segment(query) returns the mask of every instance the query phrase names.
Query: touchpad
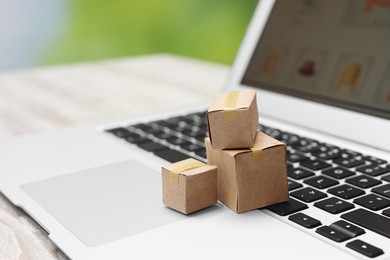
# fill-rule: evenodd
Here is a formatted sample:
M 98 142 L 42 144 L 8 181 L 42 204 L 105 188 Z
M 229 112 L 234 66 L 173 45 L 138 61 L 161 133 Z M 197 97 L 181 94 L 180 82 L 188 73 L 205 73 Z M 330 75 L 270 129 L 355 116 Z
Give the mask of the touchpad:
M 27 193 L 84 243 L 88 246 L 96 246 L 141 232 L 184 219 L 185 216 L 167 208 L 162 204 L 161 177 L 158 173 L 136 161 L 124 162 L 79 172 L 34 183 L 23 185 L 22 189 Z

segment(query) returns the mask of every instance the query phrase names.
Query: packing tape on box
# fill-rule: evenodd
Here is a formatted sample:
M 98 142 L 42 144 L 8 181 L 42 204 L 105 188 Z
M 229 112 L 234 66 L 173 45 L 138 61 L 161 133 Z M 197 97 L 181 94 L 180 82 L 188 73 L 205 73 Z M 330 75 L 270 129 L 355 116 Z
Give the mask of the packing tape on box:
M 196 160 L 191 160 L 191 161 L 184 163 L 177 167 L 176 167 L 170 171 L 173 173 L 170 175 L 170 183 L 174 184 L 178 184 L 179 182 L 179 174 L 184 171 L 197 168 L 208 165 L 204 163 Z
M 237 119 L 236 109 L 238 100 L 239 92 L 228 92 L 225 100 L 224 111 L 224 116 L 225 120 L 229 121 L 233 121 Z
M 250 148 L 252 152 L 253 156 L 253 161 L 261 161 L 263 156 L 263 154 L 262 150 L 258 144 L 253 144 L 255 145 L 251 148 Z

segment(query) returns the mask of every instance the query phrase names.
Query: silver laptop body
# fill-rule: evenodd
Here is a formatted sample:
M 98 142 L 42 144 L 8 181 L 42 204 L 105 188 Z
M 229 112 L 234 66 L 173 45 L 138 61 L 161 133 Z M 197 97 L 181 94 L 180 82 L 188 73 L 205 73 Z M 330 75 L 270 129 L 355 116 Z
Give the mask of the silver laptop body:
M 204 160 L 202 153 L 187 151 L 141 129 L 170 119 L 180 117 L 200 118 L 208 107 L 188 108 L 176 112 L 101 125 L 73 128 L 55 132 L 23 137 L 4 142 L 0 146 L 0 191 L 13 203 L 24 210 L 46 230 L 49 238 L 72 259 L 320 259 L 368 259 L 367 253 L 382 251 L 375 259 L 390 259 L 389 220 L 389 208 L 386 190 L 389 180 L 386 161 L 390 159 L 390 52 L 388 52 L 390 17 L 388 5 L 382 1 L 345 0 L 341 1 L 261 0 L 257 8 L 239 51 L 224 91 L 243 88 L 253 88 L 257 90 L 261 129 L 279 138 L 299 136 L 304 143 L 289 147 L 289 153 L 307 157 L 305 161 L 289 161 L 289 180 L 297 186 L 289 192 L 291 199 L 308 207 L 294 212 L 281 213 L 280 209 L 262 209 L 237 215 L 220 203 L 187 217 L 162 206 L 160 168 L 178 154 L 189 156 Z M 319 158 L 320 151 L 305 146 L 304 142 L 316 143 L 323 147 L 335 147 L 355 158 L 326 157 L 322 161 L 329 166 L 319 169 L 307 163 Z M 135 144 L 121 137 L 112 129 L 127 129 L 135 134 L 169 148 L 169 152 Z M 343 185 L 364 192 L 360 195 L 343 199 L 337 190 L 328 191 Z M 339 178 L 335 172 L 325 176 L 325 170 L 339 168 L 353 172 L 349 177 Z M 351 227 L 363 228 L 364 233 L 348 232 L 348 227 L 334 225 L 341 220 Z M 320 199 L 305 201 L 313 190 L 326 195 Z M 309 228 L 304 226 L 306 215 L 321 223 Z M 312 176 L 300 178 L 296 168 L 311 172 Z M 338 208 L 343 202 L 353 206 L 334 211 L 327 208 Z M 317 186 L 328 180 L 333 181 L 330 187 Z M 373 168 L 376 162 L 378 168 L 365 172 L 360 167 Z M 376 183 L 373 187 L 364 186 L 369 180 Z M 339 235 L 348 238 L 335 241 Z M 202 145 L 194 139 L 194 144 Z

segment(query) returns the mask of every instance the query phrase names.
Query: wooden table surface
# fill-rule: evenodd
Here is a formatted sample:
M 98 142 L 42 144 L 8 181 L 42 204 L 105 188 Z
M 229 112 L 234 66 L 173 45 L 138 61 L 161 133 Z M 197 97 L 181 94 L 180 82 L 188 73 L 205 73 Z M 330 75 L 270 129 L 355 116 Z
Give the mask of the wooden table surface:
M 0 146 L 2 139 L 16 138 L 22 135 L 45 131 L 54 131 L 60 128 L 95 122 L 104 122 L 156 113 L 183 107 L 209 103 L 211 96 L 220 90 L 228 74 L 228 67 L 222 65 L 166 54 L 134 57 L 116 60 L 49 67 L 6 72 L 0 73 Z M 48 240 L 45 234 L 35 222 L 13 205 L 0 193 L 0 259 L 26 259 L 30 260 L 39 259 L 69 259 Z

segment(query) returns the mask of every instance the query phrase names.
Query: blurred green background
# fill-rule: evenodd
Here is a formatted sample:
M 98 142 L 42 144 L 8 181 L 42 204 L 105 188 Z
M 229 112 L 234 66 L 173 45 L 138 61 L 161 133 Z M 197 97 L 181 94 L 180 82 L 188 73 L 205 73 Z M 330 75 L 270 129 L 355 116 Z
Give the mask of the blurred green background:
M 69 2 L 68 9 L 68 16 L 62 33 L 48 45 L 42 53 L 40 63 L 45 65 L 112 58 L 153 53 L 166 52 L 227 64 L 231 64 L 256 6 L 258 0 L 163 0 L 116 0 L 112 1 L 92 0 L 74 0 Z

